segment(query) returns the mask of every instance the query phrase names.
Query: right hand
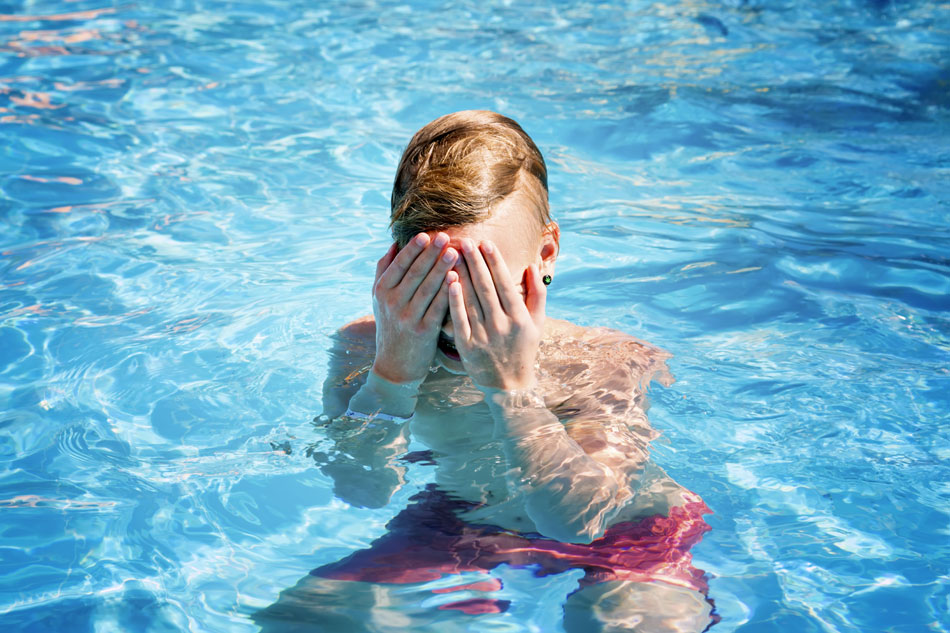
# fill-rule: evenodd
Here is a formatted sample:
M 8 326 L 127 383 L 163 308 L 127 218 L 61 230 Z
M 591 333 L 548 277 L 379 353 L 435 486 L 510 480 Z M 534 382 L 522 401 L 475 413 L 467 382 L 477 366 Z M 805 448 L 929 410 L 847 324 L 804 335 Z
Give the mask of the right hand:
M 400 252 L 395 243 L 378 262 L 373 289 L 373 302 L 376 325 L 376 353 L 373 369 L 380 377 L 395 383 L 404 383 L 424 379 L 434 358 L 438 336 L 448 308 L 448 285 L 457 279 L 457 274 L 451 270 L 458 258 L 457 250 L 448 247 L 449 236 L 439 231 L 433 238 L 423 232 L 415 236 Z

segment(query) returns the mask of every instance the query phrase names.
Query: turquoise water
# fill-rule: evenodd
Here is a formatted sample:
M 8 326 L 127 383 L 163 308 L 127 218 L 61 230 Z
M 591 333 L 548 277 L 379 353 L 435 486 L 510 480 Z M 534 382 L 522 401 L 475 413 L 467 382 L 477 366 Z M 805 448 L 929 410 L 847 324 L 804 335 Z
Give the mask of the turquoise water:
M 714 632 L 950 632 L 950 4 L 906 1 L 595 3 L 438 3 L 28 2 L 0 2 L 0 629 L 22 631 L 255 631 L 248 617 L 313 568 L 367 545 L 433 473 L 425 463 L 411 465 L 405 486 L 386 509 L 355 509 L 333 498 L 331 482 L 306 454 L 324 440 L 316 425 L 330 336 L 342 323 L 367 312 L 374 261 L 386 249 L 389 188 L 399 154 L 415 128 L 450 110 L 489 107 L 520 120 L 549 162 L 553 211 L 563 230 L 562 252 L 548 313 L 580 323 L 617 327 L 672 351 L 675 385 L 652 391 L 651 419 L 664 436 L 653 445 L 654 460 L 712 507 L 711 530 L 693 552 L 695 565 L 706 570 L 721 620 Z M 567 580 L 509 570 L 506 582 L 515 604 L 505 616 L 506 631 L 555 631 Z

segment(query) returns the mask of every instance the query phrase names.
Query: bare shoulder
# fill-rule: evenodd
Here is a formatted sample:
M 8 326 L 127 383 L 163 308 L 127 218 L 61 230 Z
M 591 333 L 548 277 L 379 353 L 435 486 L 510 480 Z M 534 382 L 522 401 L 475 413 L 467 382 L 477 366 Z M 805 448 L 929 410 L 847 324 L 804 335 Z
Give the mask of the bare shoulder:
M 546 327 L 542 368 L 546 381 L 546 395 L 552 395 L 547 405 L 564 423 L 569 436 L 577 442 L 583 451 L 626 482 L 638 477 L 649 457 L 648 444 L 658 436 L 648 421 L 646 393 L 648 382 L 655 380 L 667 385 L 673 382 L 665 363 L 671 355 L 662 349 L 616 329 L 601 327 L 582 327 L 566 321 L 550 320 Z
M 341 327 L 334 335 L 333 347 L 331 357 L 331 376 L 336 379 L 343 378 L 346 382 L 353 378 L 352 372 L 357 371 L 362 374 L 373 361 L 375 354 L 375 321 L 372 315 L 368 315 L 354 320 Z
M 372 315 L 367 315 L 356 319 L 346 324 L 339 329 L 337 333 L 337 337 L 350 341 L 362 343 L 374 343 L 376 327 L 375 320 Z
M 328 371 L 323 390 L 324 413 L 333 418 L 343 413 L 349 400 L 363 382 L 375 356 L 375 322 L 373 316 L 364 316 L 348 323 L 335 332 L 332 338 Z
M 644 391 L 650 381 L 654 380 L 665 386 L 672 384 L 674 380 L 668 369 L 666 361 L 673 355 L 661 348 L 619 330 L 605 327 L 583 327 L 564 320 L 548 319 L 545 332 L 548 343 L 547 365 L 557 373 L 584 370 L 605 379 L 609 376 L 613 383 L 625 375 L 635 391 Z

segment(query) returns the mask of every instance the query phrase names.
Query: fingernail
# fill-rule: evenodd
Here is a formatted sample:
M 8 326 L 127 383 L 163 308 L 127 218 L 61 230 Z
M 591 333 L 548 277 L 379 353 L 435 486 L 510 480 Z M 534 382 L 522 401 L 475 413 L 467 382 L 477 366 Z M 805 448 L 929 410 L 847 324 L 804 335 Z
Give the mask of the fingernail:
M 463 251 L 467 254 L 472 252 L 473 248 L 473 244 L 472 240 L 466 238 L 461 241 L 461 247 Z
M 447 244 L 449 240 L 449 238 L 446 234 L 442 233 L 438 233 L 433 241 L 433 243 L 436 247 L 441 248 Z
M 445 251 L 442 257 L 443 261 L 447 263 L 453 263 L 457 257 L 457 253 L 454 249 L 450 248 Z
M 419 246 L 425 246 L 429 240 L 429 236 L 425 233 L 421 233 L 415 237 L 415 243 Z
M 485 254 L 492 254 L 494 249 L 493 244 L 489 241 L 487 241 L 482 243 L 482 249 Z

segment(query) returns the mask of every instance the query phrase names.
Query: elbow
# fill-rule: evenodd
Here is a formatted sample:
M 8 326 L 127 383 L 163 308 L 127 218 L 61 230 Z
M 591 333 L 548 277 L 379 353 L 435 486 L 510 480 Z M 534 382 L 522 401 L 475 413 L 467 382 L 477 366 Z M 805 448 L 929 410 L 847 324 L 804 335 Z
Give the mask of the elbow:
M 579 520 L 560 519 L 550 516 L 533 517 L 538 533 L 547 538 L 564 543 L 583 544 L 588 544 L 603 536 L 606 527 L 604 523 Z
M 548 538 L 565 543 L 588 544 L 603 536 L 609 524 L 609 520 L 615 515 L 618 508 L 612 503 L 592 503 L 579 509 L 558 505 L 550 499 L 536 499 L 534 503 L 527 503 L 528 516 L 532 519 L 538 533 Z
M 564 543 L 587 545 L 602 537 L 605 531 L 603 527 L 595 528 L 591 526 L 577 526 L 577 528 L 570 526 L 562 526 L 562 529 L 551 534 L 541 533 L 545 536 L 554 540 Z
M 549 489 L 545 492 L 556 494 L 530 495 L 526 508 L 539 533 L 548 538 L 566 543 L 587 544 L 602 537 L 613 518 L 621 508 L 627 496 L 620 494 L 615 482 L 605 482 L 601 481 L 592 495 L 590 489 L 585 490 L 574 487 L 559 494 L 553 489 Z
M 323 473 L 331 477 L 333 481 L 333 492 L 336 497 L 354 507 L 377 509 L 387 506 L 392 496 L 401 486 L 401 480 L 400 473 L 392 468 L 367 469 L 357 464 L 349 463 L 341 460 L 324 465 L 321 469 Z

